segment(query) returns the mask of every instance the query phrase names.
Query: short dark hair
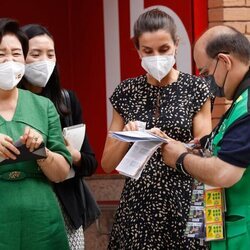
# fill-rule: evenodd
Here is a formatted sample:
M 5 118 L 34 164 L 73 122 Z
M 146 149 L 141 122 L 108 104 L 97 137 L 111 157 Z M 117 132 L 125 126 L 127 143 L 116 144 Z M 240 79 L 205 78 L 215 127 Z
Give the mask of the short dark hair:
M 176 33 L 176 25 L 173 19 L 173 18 L 163 11 L 160 10 L 156 8 L 148 11 L 140 15 L 134 25 L 134 34 L 133 41 L 136 48 L 137 49 L 139 49 L 139 38 L 143 33 L 148 32 L 153 32 L 162 29 L 168 32 L 171 36 L 174 42 L 175 43 L 176 43 L 178 39 Z
M 68 115 L 70 111 L 67 108 L 64 103 L 63 98 L 61 91 L 61 86 L 59 74 L 58 64 L 56 62 L 56 65 L 46 85 L 43 89 L 41 93 L 41 95 L 42 95 L 50 99 L 54 104 L 59 114 L 62 116 Z M 23 27 L 22 25 L 21 30 L 25 33 L 29 40 L 33 38 L 38 36 L 47 35 L 54 41 L 53 37 L 46 27 L 43 26 L 39 24 L 29 24 L 24 26 Z M 18 87 L 23 88 L 25 89 L 24 84 L 26 80 L 25 75 L 18 85 Z
M 247 64 L 249 63 L 250 57 L 250 44 L 248 39 L 240 32 L 234 28 L 229 26 L 226 26 L 230 29 L 229 30 L 228 32 L 223 32 L 213 38 L 207 43 L 206 50 L 207 55 L 211 58 L 215 58 L 219 53 L 222 53 L 233 54 L 243 62 Z
M 27 37 L 24 32 L 20 29 L 18 21 L 13 19 L 7 18 L 0 18 L 0 42 L 2 41 L 2 37 L 7 34 L 11 34 L 15 35 L 20 42 L 21 44 L 24 56 L 25 57 L 27 56 L 28 50 L 28 41 Z

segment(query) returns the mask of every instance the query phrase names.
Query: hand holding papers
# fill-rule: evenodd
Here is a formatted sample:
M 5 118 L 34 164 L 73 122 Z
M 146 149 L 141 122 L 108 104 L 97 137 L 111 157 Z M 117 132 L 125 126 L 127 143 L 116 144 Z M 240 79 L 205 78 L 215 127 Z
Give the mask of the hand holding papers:
M 82 144 L 84 140 L 86 128 L 86 125 L 84 124 L 77 124 L 79 125 L 75 125 L 63 128 L 63 135 L 65 139 L 69 141 L 71 145 L 79 151 L 80 151 Z
M 141 130 L 137 131 L 116 131 L 118 132 L 110 131 L 109 134 L 110 136 L 124 142 L 135 142 L 130 149 L 116 168 L 119 173 L 132 178 L 137 179 L 139 178 L 144 167 L 149 159 L 160 145 L 163 143 L 168 143 L 169 139 L 164 138 L 157 135 L 153 133 L 149 130 Z M 189 149 L 192 145 L 190 144 L 184 144 Z
M 110 136 L 119 140 L 126 142 L 135 142 L 119 164 L 115 169 L 121 174 L 137 180 L 141 175 L 143 169 L 147 162 L 155 151 L 163 142 L 167 143 L 167 139 L 163 138 L 151 133 L 149 130 L 142 130 L 138 131 L 127 131 L 109 132 Z

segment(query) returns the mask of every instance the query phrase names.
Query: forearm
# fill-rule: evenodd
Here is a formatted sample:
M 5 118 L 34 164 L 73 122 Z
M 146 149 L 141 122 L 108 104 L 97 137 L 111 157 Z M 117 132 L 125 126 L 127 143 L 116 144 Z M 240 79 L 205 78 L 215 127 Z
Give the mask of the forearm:
M 129 143 L 120 141 L 117 140 L 112 138 L 108 138 L 106 143 L 105 148 L 103 153 L 101 162 L 103 170 L 107 173 L 109 173 L 113 171 L 118 165 L 127 152 L 129 147 Z
M 193 177 L 199 181 L 206 184 L 213 186 L 218 186 L 217 175 L 213 174 L 219 171 L 217 170 L 215 166 L 214 168 L 215 157 L 207 158 L 202 157 L 195 155 L 189 154 L 185 157 L 184 162 L 185 170 Z
M 94 154 L 92 153 L 87 153 L 81 152 L 81 164 L 79 166 L 75 165 L 73 165 L 76 172 L 79 176 L 90 176 L 95 173 L 96 169 L 97 169 L 98 163 L 96 159 Z
M 47 150 L 47 157 L 46 159 L 38 160 L 37 162 L 39 166 L 43 172 L 47 177 L 50 181 L 55 182 L 60 182 L 64 180 L 67 176 L 69 172 L 70 168 L 70 166 L 63 156 L 57 153 Z
M 229 187 L 233 185 L 241 179 L 244 169 L 231 165 L 223 161 L 216 157 L 211 157 L 207 158 L 189 154 L 185 157 L 184 162 L 185 170 L 194 178 L 204 183 L 212 186 L 221 187 Z

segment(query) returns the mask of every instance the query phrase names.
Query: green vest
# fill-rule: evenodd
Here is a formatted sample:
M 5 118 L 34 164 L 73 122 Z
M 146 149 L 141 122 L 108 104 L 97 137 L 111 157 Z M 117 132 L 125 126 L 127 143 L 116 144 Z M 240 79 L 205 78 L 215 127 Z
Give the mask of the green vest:
M 250 250 L 250 166 L 248 166 L 241 179 L 236 184 L 229 188 L 225 188 L 226 209 L 225 230 L 226 238 L 223 240 L 215 241 L 211 242 L 211 250 Z M 248 106 L 250 89 L 248 87 L 234 102 L 231 107 L 229 112 L 226 117 L 221 124 L 219 129 L 213 140 L 213 155 L 217 156 L 217 154 L 220 149 L 220 144 L 223 138 L 224 134 L 231 125 L 239 119 L 249 114 L 249 108 Z

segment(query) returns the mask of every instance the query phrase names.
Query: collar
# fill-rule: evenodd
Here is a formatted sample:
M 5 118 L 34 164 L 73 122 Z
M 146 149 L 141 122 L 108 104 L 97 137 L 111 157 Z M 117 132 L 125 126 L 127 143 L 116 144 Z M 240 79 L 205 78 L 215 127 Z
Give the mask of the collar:
M 245 75 L 243 79 L 240 84 L 236 90 L 235 94 L 234 95 L 233 101 L 236 101 L 239 96 L 248 88 L 250 87 L 250 68 Z

